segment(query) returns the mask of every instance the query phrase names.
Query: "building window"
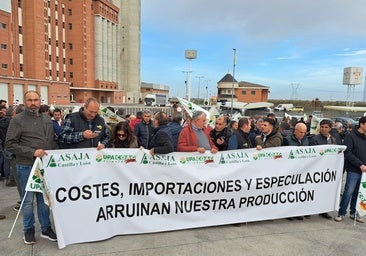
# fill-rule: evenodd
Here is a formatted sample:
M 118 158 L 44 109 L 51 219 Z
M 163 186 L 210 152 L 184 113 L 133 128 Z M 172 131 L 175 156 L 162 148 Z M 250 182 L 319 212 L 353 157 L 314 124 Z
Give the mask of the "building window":
M 7 45 L 5 44 L 1 44 L 1 49 L 6 50 L 7 49 Z
M 58 40 L 56 40 L 56 47 L 60 46 L 58 44 Z
M 62 43 L 63 49 L 65 49 L 65 42 Z
M 48 38 L 48 44 L 51 45 L 51 38 Z
M 55 20 L 55 25 L 58 26 L 58 19 Z
M 56 63 L 59 63 L 59 56 L 56 56 Z
M 23 72 L 23 64 L 20 64 L 20 68 L 19 66 L 20 72 Z
M 242 92 L 242 95 L 246 95 L 246 91 L 244 89 Z
M 62 22 L 62 28 L 65 28 L 65 22 Z
M 63 64 L 66 64 L 66 58 L 63 58 Z M 64 76 L 65 76 L 65 75 L 64 74 Z
M 69 48 L 70 50 L 73 49 L 73 44 L 71 43 L 69 43 Z
M 52 70 L 49 70 L 49 76 L 52 76 Z
M 251 95 L 255 95 L 256 93 L 256 91 L 251 91 Z
M 19 33 L 20 34 L 22 34 L 22 26 L 20 26 L 18 27 Z
M 8 65 L 9 64 L 3 63 L 2 64 L 2 69 L 7 69 Z
M 68 23 L 70 24 L 68 25 L 70 30 L 72 30 L 72 23 Z
M 6 29 L 6 24 L 5 23 L 1 23 L 1 27 L 2 29 Z
M 18 7 L 21 8 L 21 0 L 18 0 Z
M 52 61 L 52 57 L 53 56 L 49 55 L 49 61 Z
M 72 78 L 73 78 L 73 72 L 69 72 L 69 77 Z
M 73 65 L 73 59 L 71 57 L 69 60 L 69 64 L 72 65 Z
M 71 16 L 72 16 L 72 9 L 68 9 L 68 15 Z
M 51 18 L 52 17 L 48 16 L 48 23 L 51 23 Z
M 22 54 L 23 53 L 23 49 L 22 51 L 23 47 L 21 46 L 19 46 L 19 53 Z

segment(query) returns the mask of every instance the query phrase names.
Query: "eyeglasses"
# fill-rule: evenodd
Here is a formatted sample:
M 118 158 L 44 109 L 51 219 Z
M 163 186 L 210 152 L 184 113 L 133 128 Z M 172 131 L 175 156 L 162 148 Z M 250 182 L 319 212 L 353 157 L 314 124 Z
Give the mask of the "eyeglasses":
M 117 136 L 120 137 L 124 138 L 127 137 L 127 134 L 125 134 L 117 133 Z

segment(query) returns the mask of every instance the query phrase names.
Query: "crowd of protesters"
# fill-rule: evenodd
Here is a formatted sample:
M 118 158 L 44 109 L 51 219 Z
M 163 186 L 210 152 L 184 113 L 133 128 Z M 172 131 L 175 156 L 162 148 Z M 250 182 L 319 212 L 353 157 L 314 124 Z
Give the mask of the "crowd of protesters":
M 255 117 L 241 117 L 233 121 L 229 115 L 217 115 L 213 128 L 207 124 L 208 117 L 204 111 L 197 110 L 190 116 L 186 111 L 176 111 L 170 116 L 162 110 L 154 113 L 147 110 L 128 115 L 124 115 L 110 107 L 108 108 L 124 120 L 117 123 L 107 123 L 99 114 L 100 104 L 96 98 L 88 98 L 84 105 L 77 112 L 65 114 L 61 109 L 51 109 L 46 105 L 41 105 L 40 96 L 36 91 L 30 91 L 25 93 L 24 104 L 8 107 L 6 101 L 0 100 L 0 162 L 1 172 L 0 179 L 5 180 L 7 186 L 18 186 L 19 200 L 14 209 L 19 210 L 20 202 L 24 201 L 22 206 L 24 233 L 24 243 L 29 244 L 35 244 L 33 204 L 33 197 L 37 197 L 37 209 L 41 226 L 41 237 L 46 238 L 52 241 L 57 241 L 56 235 L 50 226 L 48 206 L 44 204 L 37 193 L 29 193 L 24 199 L 26 183 L 34 157 L 41 157 L 47 154 L 47 150 L 93 147 L 99 150 L 106 148 L 139 148 L 149 150 L 150 154 L 167 154 L 173 152 L 197 152 L 202 154 L 208 152 L 215 153 L 219 151 L 252 148 L 259 150 L 266 148 L 284 146 L 306 146 L 326 144 L 342 144 L 347 146 L 345 156 L 347 176 L 346 187 L 342 199 L 338 215 L 334 221 L 342 221 L 350 203 L 350 217 L 361 223 L 365 222 L 355 213 L 355 205 L 362 172 L 366 172 L 366 117 L 360 118 L 357 126 L 346 130 L 343 126 L 328 119 L 320 120 L 320 127 L 316 134 L 310 134 L 311 122 L 311 117 L 307 120 L 284 117 L 279 120 L 273 112 L 265 116 Z M 332 218 L 327 212 L 319 215 L 328 219 Z M 304 216 L 299 216 L 294 218 L 302 220 Z M 0 215 L 0 220 L 6 217 Z M 10 126 L 11 132 L 7 131 Z

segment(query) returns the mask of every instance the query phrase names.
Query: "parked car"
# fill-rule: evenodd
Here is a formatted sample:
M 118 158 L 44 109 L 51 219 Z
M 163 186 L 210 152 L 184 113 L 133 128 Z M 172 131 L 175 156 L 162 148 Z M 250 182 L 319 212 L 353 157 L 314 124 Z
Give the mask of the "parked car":
M 295 106 L 287 110 L 290 112 L 296 112 L 300 113 L 304 112 L 304 107 L 300 106 Z
M 342 123 L 343 127 L 346 128 L 347 128 L 347 125 L 350 124 L 353 126 L 358 125 L 358 122 L 353 119 L 349 117 L 336 117 L 331 119 L 335 121 L 335 122 L 339 122 Z
M 324 118 L 323 112 L 321 111 L 313 111 L 312 114 L 312 116 L 314 116 L 318 118 Z

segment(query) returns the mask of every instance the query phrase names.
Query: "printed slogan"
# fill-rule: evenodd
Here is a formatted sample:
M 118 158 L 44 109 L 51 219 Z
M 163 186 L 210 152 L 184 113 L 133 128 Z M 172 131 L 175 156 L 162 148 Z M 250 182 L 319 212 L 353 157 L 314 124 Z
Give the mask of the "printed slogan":
M 178 153 L 151 156 L 147 150 L 133 149 L 104 149 L 100 151 L 93 149 L 82 149 L 49 151 L 48 156 L 43 158 L 44 175 L 51 200 L 51 207 L 58 237 L 59 248 L 75 243 L 103 240 L 117 235 L 156 232 L 255 221 L 313 214 L 331 211 L 338 209 L 341 180 L 343 169 L 343 156 L 344 146 L 325 145 L 312 147 L 280 147 L 258 151 L 254 149 L 227 151 L 220 152 L 216 154 Z

